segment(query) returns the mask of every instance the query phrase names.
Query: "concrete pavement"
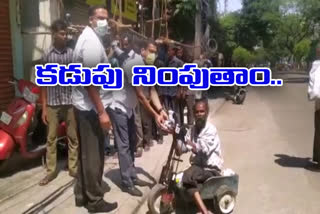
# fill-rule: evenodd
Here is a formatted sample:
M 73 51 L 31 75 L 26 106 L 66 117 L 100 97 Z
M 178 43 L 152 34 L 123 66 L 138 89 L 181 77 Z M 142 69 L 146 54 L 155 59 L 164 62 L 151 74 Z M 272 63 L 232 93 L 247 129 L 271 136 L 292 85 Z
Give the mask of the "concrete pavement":
M 225 162 L 224 166 L 232 169 L 240 175 L 239 193 L 234 214 L 320 214 L 320 205 L 317 200 L 320 196 L 320 173 L 306 169 L 312 156 L 313 136 L 313 123 L 314 103 L 307 100 L 307 84 L 285 83 L 283 87 L 254 87 L 248 88 L 248 96 L 243 105 L 234 105 L 221 99 L 210 101 L 210 108 L 217 113 L 210 115 L 209 120 L 213 122 L 218 129 L 222 144 L 223 155 Z M 141 198 L 135 198 L 125 193 L 121 192 L 118 186 L 120 178 L 118 170 L 117 159 L 107 159 L 104 180 L 110 185 L 111 191 L 105 194 L 106 201 L 119 201 L 119 209 L 113 213 L 137 213 L 146 214 L 148 210 L 145 201 L 150 190 L 149 188 L 141 188 L 145 195 Z M 66 172 L 62 172 L 58 180 L 46 187 L 33 186 L 10 199 L 0 202 L 0 213 L 22 213 L 30 207 L 43 199 L 45 195 L 71 181 Z M 166 137 L 164 145 L 156 145 L 135 162 L 137 166 L 144 169 L 144 175 L 138 175 L 143 179 L 151 181 L 158 179 L 162 166 L 165 161 L 170 145 L 171 139 Z M 74 207 L 73 187 L 66 187 L 56 198 L 36 211 L 45 213 L 87 213 L 86 209 Z M 2 191 L 4 180 L 0 178 L 0 196 Z M 181 169 L 187 166 L 189 162 L 185 161 L 181 165 Z M 182 159 L 187 160 L 189 155 L 184 155 Z M 15 182 L 9 177 L 10 183 Z M 38 181 L 40 177 L 33 178 Z
M 223 144 L 225 165 L 232 168 L 240 174 L 239 194 L 236 208 L 234 213 L 241 214 L 253 213 L 258 214 L 320 214 L 320 205 L 317 200 L 320 196 L 320 174 L 306 169 L 309 164 L 309 159 L 312 155 L 313 137 L 313 122 L 314 104 L 307 100 L 307 85 L 285 83 L 283 87 L 266 88 L 262 87 L 250 88 L 246 102 L 243 106 L 225 104 L 215 119 Z
M 44 187 L 38 186 L 38 182 L 44 175 L 44 169 L 38 164 L 33 168 L 27 168 L 26 171 L 18 171 L 0 178 L 0 213 L 55 213 L 59 214 L 64 213 L 88 213 L 85 208 L 75 208 L 73 190 L 73 180 L 68 175 L 67 171 L 61 171 L 56 179 Z M 105 194 L 105 200 L 110 202 L 117 201 L 120 207 L 113 213 L 140 213 L 141 206 L 146 201 L 150 188 L 139 188 L 144 194 L 142 198 L 132 196 L 120 190 L 120 176 L 119 172 L 118 159 L 111 157 L 105 160 L 104 178 L 105 184 L 110 187 L 110 191 Z M 139 177 L 151 183 L 157 183 L 163 164 L 165 163 L 172 139 L 170 135 L 164 138 L 164 145 L 155 145 L 149 152 L 145 152 L 141 158 L 136 159 L 136 166 L 138 169 Z M 219 98 L 210 101 L 211 111 L 212 115 L 224 104 L 224 99 Z
M 314 103 L 307 100 L 307 84 L 301 84 L 285 83 L 283 87 L 254 87 L 248 88 L 248 95 L 244 105 L 234 105 L 227 101 L 217 113 L 209 118 L 216 125 L 222 144 L 222 150 L 226 168 L 231 168 L 239 174 L 239 191 L 234 214 L 320 214 L 320 204 L 317 200 L 320 196 L 320 172 L 312 171 L 307 169 L 312 155 L 314 129 L 313 124 Z M 148 209 L 145 203 L 138 213 L 146 214 Z M 186 167 L 187 161 L 183 162 L 181 169 Z M 184 161 L 189 156 L 183 156 Z

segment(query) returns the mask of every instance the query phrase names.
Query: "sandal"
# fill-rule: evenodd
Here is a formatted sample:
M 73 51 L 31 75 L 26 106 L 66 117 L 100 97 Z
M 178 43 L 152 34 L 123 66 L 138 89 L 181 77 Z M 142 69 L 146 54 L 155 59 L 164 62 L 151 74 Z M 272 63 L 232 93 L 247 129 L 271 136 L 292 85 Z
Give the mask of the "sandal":
M 49 175 L 45 176 L 39 183 L 39 186 L 44 186 L 48 184 L 50 182 L 55 179 L 56 176 L 50 176 Z

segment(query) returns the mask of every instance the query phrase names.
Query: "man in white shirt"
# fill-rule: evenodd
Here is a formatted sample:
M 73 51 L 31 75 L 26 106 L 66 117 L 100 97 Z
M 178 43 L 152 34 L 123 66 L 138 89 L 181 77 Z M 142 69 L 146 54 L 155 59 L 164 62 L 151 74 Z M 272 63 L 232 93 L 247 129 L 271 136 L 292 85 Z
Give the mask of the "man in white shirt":
M 318 169 L 320 169 L 320 100 L 316 98 L 315 103 L 314 124 L 315 131 L 314 136 L 313 155 L 313 159 L 312 159 L 315 164 L 314 167 Z M 317 46 L 316 51 L 316 60 L 313 64 L 320 63 L 320 42 Z
M 79 144 L 79 162 L 77 180 L 74 191 L 75 195 L 75 202 L 76 206 L 83 206 L 87 208 L 89 212 L 109 212 L 117 208 L 117 203 L 109 203 L 103 200 L 104 193 L 102 186 L 102 180 L 104 164 L 104 133 L 103 129 L 107 130 L 111 128 L 111 123 L 108 115 L 104 109 L 112 103 L 112 91 L 104 90 L 102 88 L 91 85 L 86 87 L 79 86 L 73 87 L 72 94 L 72 102 L 75 109 L 75 114 L 78 128 Z M 89 8 L 89 19 L 90 25 L 84 29 L 78 40 L 74 51 L 73 62 L 78 63 L 82 63 L 83 67 L 95 67 L 100 63 L 107 63 L 108 61 L 102 41 L 102 39 L 107 33 L 108 27 L 107 23 L 108 13 L 104 7 L 100 6 L 95 6 Z
M 209 109 L 207 101 L 203 99 L 197 100 L 194 107 L 195 125 L 188 131 L 186 139 L 187 147 L 192 151 L 191 162 L 191 166 L 184 172 L 182 180 L 184 186 L 187 190 L 189 194 L 193 197 L 201 212 L 201 213 L 205 214 L 209 213 L 206 207 L 201 198 L 198 187 L 198 184 L 205 182 L 209 177 L 220 175 L 222 168 L 223 160 L 221 152 L 221 148 L 220 139 L 218 135 L 216 127 L 207 120 Z M 177 144 L 177 153 L 180 154 L 187 151 L 182 151 L 182 150 L 179 144 Z
M 129 37 L 125 36 L 122 41 L 124 54 L 127 54 L 121 65 L 125 74 L 124 75 L 124 86 L 122 90 L 118 91 L 113 91 L 113 101 L 107 110 L 111 118 L 113 130 L 115 138 L 115 143 L 117 144 L 119 161 L 121 178 L 122 178 L 122 190 L 134 196 L 142 196 L 142 192 L 134 186 L 146 186 L 150 184 L 143 181 L 138 178 L 134 164 L 134 155 L 136 143 L 135 134 L 136 133 L 135 128 L 134 111 L 138 100 L 142 103 L 143 107 L 154 117 L 158 125 L 161 127 L 167 117 L 166 113 L 162 110 L 158 96 L 151 91 L 150 98 L 156 107 L 156 111 L 151 105 L 144 94 L 144 87 L 132 87 L 132 67 L 136 65 L 144 65 L 143 57 L 135 52 L 131 47 L 132 43 Z M 124 57 L 123 53 L 121 57 Z

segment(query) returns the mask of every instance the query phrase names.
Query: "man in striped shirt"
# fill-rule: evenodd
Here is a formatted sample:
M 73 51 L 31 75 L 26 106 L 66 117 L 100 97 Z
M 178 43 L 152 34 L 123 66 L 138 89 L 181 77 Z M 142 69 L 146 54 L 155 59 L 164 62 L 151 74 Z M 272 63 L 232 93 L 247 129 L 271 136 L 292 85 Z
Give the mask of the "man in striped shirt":
M 57 150 L 56 146 L 57 138 L 57 129 L 61 118 L 67 123 L 68 150 L 68 158 L 69 176 L 75 177 L 77 171 L 78 149 L 78 142 L 76 128 L 76 123 L 72 104 L 71 95 L 72 91 L 71 86 L 58 86 L 42 87 L 42 121 L 48 126 L 47 147 L 46 159 L 47 165 L 47 175 L 40 181 L 39 185 L 46 185 L 57 176 L 56 164 L 57 160 Z M 51 47 L 47 50 L 45 52 L 42 58 L 42 64 L 51 63 L 57 63 L 67 65 L 72 62 L 73 56 L 73 51 L 66 46 L 67 34 L 67 25 L 61 20 L 56 20 L 51 27 L 53 43 Z

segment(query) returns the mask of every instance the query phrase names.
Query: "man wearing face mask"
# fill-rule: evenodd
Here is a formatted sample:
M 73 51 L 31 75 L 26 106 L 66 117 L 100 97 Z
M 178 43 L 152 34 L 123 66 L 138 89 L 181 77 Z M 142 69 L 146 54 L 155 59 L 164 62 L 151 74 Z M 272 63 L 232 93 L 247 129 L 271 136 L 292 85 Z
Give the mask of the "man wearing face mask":
M 183 136 L 183 140 L 186 144 L 188 149 L 183 151 L 181 145 L 177 144 L 177 152 L 179 155 L 189 150 L 192 151 L 191 159 L 191 166 L 184 172 L 182 180 L 184 186 L 187 190 L 189 194 L 193 197 L 198 207 L 203 214 L 209 213 L 204 203 L 203 202 L 199 193 L 198 185 L 206 181 L 209 177 L 220 175 L 222 168 L 223 160 L 221 152 L 221 148 L 220 139 L 218 135 L 216 127 L 211 123 L 207 121 L 209 109 L 207 100 L 202 99 L 201 100 L 197 100 L 194 106 L 194 116 L 196 121 L 194 126 L 188 130 L 186 136 Z
M 122 190 L 134 196 L 143 196 L 142 192 L 135 186 L 148 186 L 150 184 L 138 178 L 136 173 L 134 153 L 136 148 L 136 141 L 135 136 L 136 130 L 134 114 L 134 110 L 139 100 L 143 105 L 143 106 L 155 119 L 158 125 L 167 131 L 164 125 L 164 121 L 168 118 L 167 114 L 162 110 L 158 96 L 154 92 L 150 91 L 150 98 L 155 107 L 151 106 L 150 101 L 146 97 L 144 91 L 144 87 L 138 86 L 132 87 L 132 67 L 138 65 L 144 65 L 143 57 L 138 54 L 133 50 L 132 45 L 131 37 L 125 35 L 122 40 L 122 45 L 127 56 L 120 65 L 124 72 L 124 86 L 122 90 L 113 91 L 113 99 L 112 103 L 107 110 L 111 119 L 115 140 L 118 150 L 118 155 L 122 185 Z
M 111 121 L 105 109 L 112 103 L 112 91 L 104 90 L 100 87 L 91 85 L 86 87 L 80 86 L 74 86 L 72 92 L 72 102 L 75 109 L 75 114 L 78 126 L 78 132 L 80 145 L 79 154 L 79 161 L 77 181 L 74 189 L 76 206 L 83 206 L 87 208 L 89 212 L 109 212 L 117 208 L 117 203 L 109 203 L 103 200 L 104 194 L 102 186 L 102 180 L 104 164 L 104 144 L 105 134 L 111 127 Z M 85 67 L 93 68 L 100 63 L 108 63 L 108 59 L 103 44 L 103 37 L 107 35 L 108 31 L 108 22 L 107 24 L 108 12 L 103 6 L 95 6 L 89 8 L 88 12 L 90 25 L 84 29 L 78 40 L 74 51 L 73 62 L 80 63 Z
M 135 111 L 135 118 L 136 132 L 137 142 L 136 157 L 141 157 L 144 149 L 145 151 L 149 151 L 150 147 L 154 146 L 152 135 L 152 126 L 153 121 L 152 117 L 149 112 L 145 109 L 141 103 L 136 106 Z M 145 64 L 148 65 L 154 65 L 154 63 L 156 56 L 157 49 L 155 45 L 151 42 L 148 43 L 142 42 L 138 45 L 143 48 L 141 48 L 141 55 Z M 151 87 L 143 87 L 143 92 L 147 99 L 150 99 L 150 93 Z M 154 87 L 153 90 L 155 90 Z

